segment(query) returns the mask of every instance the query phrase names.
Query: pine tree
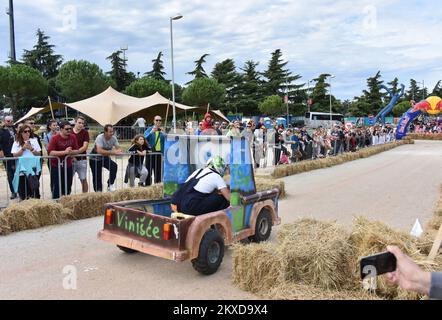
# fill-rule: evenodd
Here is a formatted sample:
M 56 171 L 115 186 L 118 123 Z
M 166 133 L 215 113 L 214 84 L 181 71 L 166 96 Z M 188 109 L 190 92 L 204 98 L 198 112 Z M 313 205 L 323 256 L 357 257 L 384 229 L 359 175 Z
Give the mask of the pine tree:
M 105 58 L 110 61 L 112 66 L 111 71 L 107 72 L 111 79 L 115 82 L 117 91 L 122 91 L 129 85 L 131 81 L 135 80 L 134 75 L 130 76 L 126 71 L 125 66 L 125 61 L 119 55 L 123 52 L 119 50 L 120 51 L 113 52 L 109 57 Z
M 305 84 L 299 85 L 293 83 L 300 79 L 301 75 L 294 75 L 287 69 L 285 67 L 289 61 L 283 62 L 282 57 L 282 53 L 280 49 L 276 49 L 271 55 L 267 70 L 262 74 L 267 79 L 263 84 L 263 92 L 264 96 L 278 95 L 281 97 L 287 95 L 290 102 L 289 109 L 294 109 L 297 107 L 302 106 L 302 102 L 305 100 L 306 96 L 305 90 L 300 90 Z
M 399 80 L 396 76 L 392 81 L 387 83 L 389 88 L 393 94 L 399 93 L 400 91 L 399 84 Z
M 406 99 L 415 101 L 419 100 L 419 95 L 420 89 L 418 85 L 416 80 L 412 79 L 410 79 L 410 85 L 409 89 L 406 93 Z
M 368 78 L 367 81 L 368 90 L 363 90 L 365 101 L 370 104 L 370 108 L 369 113 L 375 115 L 383 108 L 384 104 L 384 99 L 386 98 L 386 94 L 381 92 L 381 86 L 384 81 L 380 80 L 381 74 L 379 70 L 375 76 Z
M 194 61 L 195 65 L 195 69 L 193 71 L 186 73 L 194 76 L 194 79 L 185 84 L 187 85 L 191 84 L 193 80 L 201 78 L 208 78 L 208 77 L 202 65 L 207 62 L 206 61 L 205 59 L 208 55 L 209 57 L 209 54 L 205 54 L 198 59 L 199 60 Z
M 54 54 L 55 45 L 50 45 L 48 41 L 50 37 L 44 34 L 42 30 L 38 29 L 36 34 L 37 36 L 37 44 L 33 48 L 33 50 L 25 50 L 22 58 L 24 63 L 29 66 L 39 71 L 43 76 L 46 80 L 56 77 L 63 60 L 62 56 Z
M 218 81 L 218 83 L 223 84 L 226 89 L 226 97 L 224 101 L 221 105 L 221 109 L 224 111 L 233 111 L 238 97 L 239 86 L 241 82 L 241 77 L 236 71 L 235 64 L 232 59 L 228 59 L 216 64 L 211 74 L 212 78 Z
M 442 97 L 442 89 L 441 82 L 442 82 L 440 79 L 435 86 L 431 94 L 431 95 L 436 96 Z
M 251 60 L 245 62 L 244 67 L 239 69 L 243 72 L 239 75 L 240 77 L 240 81 L 238 87 L 238 96 L 234 106 L 235 113 L 242 113 L 245 115 L 256 115 L 260 112 L 258 108 L 259 103 L 263 100 L 262 90 L 261 85 L 262 85 L 262 81 L 260 77 L 260 73 L 256 69 L 259 63 Z
M 313 89 L 311 94 L 311 98 L 314 104 L 311 106 L 311 110 L 317 112 L 325 112 L 330 113 L 330 97 L 328 92 L 329 90 L 330 84 L 326 81 L 330 74 L 321 74 L 318 78 L 314 79 L 315 83 L 315 87 Z M 333 102 L 336 98 L 332 97 L 332 109 L 333 107 Z
M 162 52 L 159 52 L 157 58 L 152 60 L 153 64 L 152 70 L 150 72 L 146 72 L 145 75 L 157 80 L 165 80 L 164 75 L 167 74 L 163 71 L 164 69 L 163 62 L 161 59 L 162 55 L 163 56 Z

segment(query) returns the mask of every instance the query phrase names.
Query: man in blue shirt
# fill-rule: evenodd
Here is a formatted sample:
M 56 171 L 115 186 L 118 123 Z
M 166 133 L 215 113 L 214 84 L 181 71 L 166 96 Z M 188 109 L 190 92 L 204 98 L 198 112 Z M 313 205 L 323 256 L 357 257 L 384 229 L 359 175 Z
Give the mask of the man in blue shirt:
M 158 115 L 154 117 L 154 126 L 150 127 L 144 132 L 144 136 L 152 150 L 152 154 L 148 154 L 146 157 L 146 167 L 149 171 L 148 176 L 146 181 L 146 185 L 152 185 L 152 171 L 154 171 L 155 183 L 161 182 L 162 178 L 162 156 L 164 153 L 165 134 L 161 128 L 162 120 Z

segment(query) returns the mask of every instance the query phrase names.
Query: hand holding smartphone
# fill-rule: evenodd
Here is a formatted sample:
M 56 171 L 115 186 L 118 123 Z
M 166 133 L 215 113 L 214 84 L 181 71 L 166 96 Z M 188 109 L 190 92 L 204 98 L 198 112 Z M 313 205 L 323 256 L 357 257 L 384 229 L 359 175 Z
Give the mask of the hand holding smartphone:
M 384 252 L 370 256 L 365 257 L 361 259 L 360 264 L 361 278 L 363 279 L 368 276 L 378 276 L 387 273 L 395 271 L 397 263 L 396 258 L 392 253 L 388 252 Z

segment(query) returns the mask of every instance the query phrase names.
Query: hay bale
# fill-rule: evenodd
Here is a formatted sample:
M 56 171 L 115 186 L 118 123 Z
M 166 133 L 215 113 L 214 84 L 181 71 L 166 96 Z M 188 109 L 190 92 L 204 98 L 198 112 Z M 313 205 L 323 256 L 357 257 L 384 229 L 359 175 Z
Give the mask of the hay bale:
M 325 289 L 342 289 L 351 288 L 355 280 L 352 276 L 352 272 L 355 261 L 355 254 L 354 249 L 349 243 L 350 233 L 335 223 L 323 222 L 310 219 L 302 219 L 293 223 L 284 225 L 280 229 L 277 236 L 278 240 L 281 263 L 284 269 L 284 276 L 286 281 L 311 285 Z
M 275 179 L 268 177 L 267 178 L 263 177 L 256 177 L 255 179 L 256 189 L 258 192 L 272 189 L 276 188 L 279 189 L 280 193 L 280 198 L 284 198 L 286 196 L 285 189 L 285 185 L 284 181 Z
M 11 230 L 8 219 L 6 217 L 4 214 L 3 210 L 1 213 L 0 211 L 0 235 L 6 235 L 12 232 L 11 231 Z
M 404 232 L 394 230 L 382 222 L 370 220 L 362 216 L 354 218 L 352 234 L 350 238 L 351 243 L 357 250 L 358 259 L 362 257 L 385 251 L 387 245 L 396 245 L 409 255 L 419 251 L 419 250 L 416 244 L 416 238 Z
M 62 223 L 66 218 L 69 213 L 69 210 L 67 210 L 61 205 L 52 201 L 48 201 L 36 199 L 32 199 L 12 204 L 1 213 L 2 218 L 1 219 L 2 230 L 1 234 L 3 234 L 31 229 Z
M 59 201 L 64 207 L 70 209 L 71 212 L 68 216 L 69 219 L 75 220 L 89 218 L 99 216 L 104 214 L 104 206 L 108 203 L 130 200 L 145 199 L 160 199 L 163 195 L 163 184 L 157 184 L 149 187 L 131 188 L 125 189 L 113 192 L 99 193 L 91 193 L 67 196 L 61 198 Z
M 113 202 L 142 199 L 145 200 L 157 200 L 163 198 L 163 184 L 155 184 L 147 187 L 142 187 L 125 189 L 113 192 Z
M 260 294 L 264 299 L 283 300 L 381 300 L 381 298 L 372 293 L 358 290 L 342 290 L 338 291 L 334 290 L 327 290 L 308 285 L 288 283 L 284 283 L 273 287 L 269 290 Z
M 278 254 L 276 245 L 266 242 L 265 243 L 244 245 L 238 244 L 232 246 L 233 252 L 232 256 L 233 262 L 232 282 L 243 290 L 248 291 L 253 293 L 257 293 L 269 290 L 275 283 L 280 276 L 282 268 Z
M 104 214 L 104 206 L 106 203 L 113 202 L 113 197 L 112 193 L 104 193 L 99 192 L 95 193 L 90 193 L 74 195 L 66 196 L 60 198 L 59 203 L 64 207 L 70 209 L 70 213 L 67 219 L 76 220 L 94 217 Z

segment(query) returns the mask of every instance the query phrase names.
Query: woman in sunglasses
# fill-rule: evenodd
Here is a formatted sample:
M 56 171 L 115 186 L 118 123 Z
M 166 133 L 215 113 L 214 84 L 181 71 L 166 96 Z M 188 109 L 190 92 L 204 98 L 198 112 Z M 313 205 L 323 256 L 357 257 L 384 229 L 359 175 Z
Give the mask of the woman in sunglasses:
M 20 126 L 16 139 L 12 147 L 11 152 L 15 158 L 19 158 L 23 157 L 24 158 L 36 157 L 41 155 L 41 148 L 36 138 L 31 138 L 31 127 L 27 125 Z M 31 170 L 26 170 L 26 172 L 19 170 L 18 191 L 21 201 L 29 198 L 40 198 L 39 190 L 37 185 L 33 184 L 28 178 L 29 175 L 32 176 L 37 176 L 37 168 L 28 168 Z

